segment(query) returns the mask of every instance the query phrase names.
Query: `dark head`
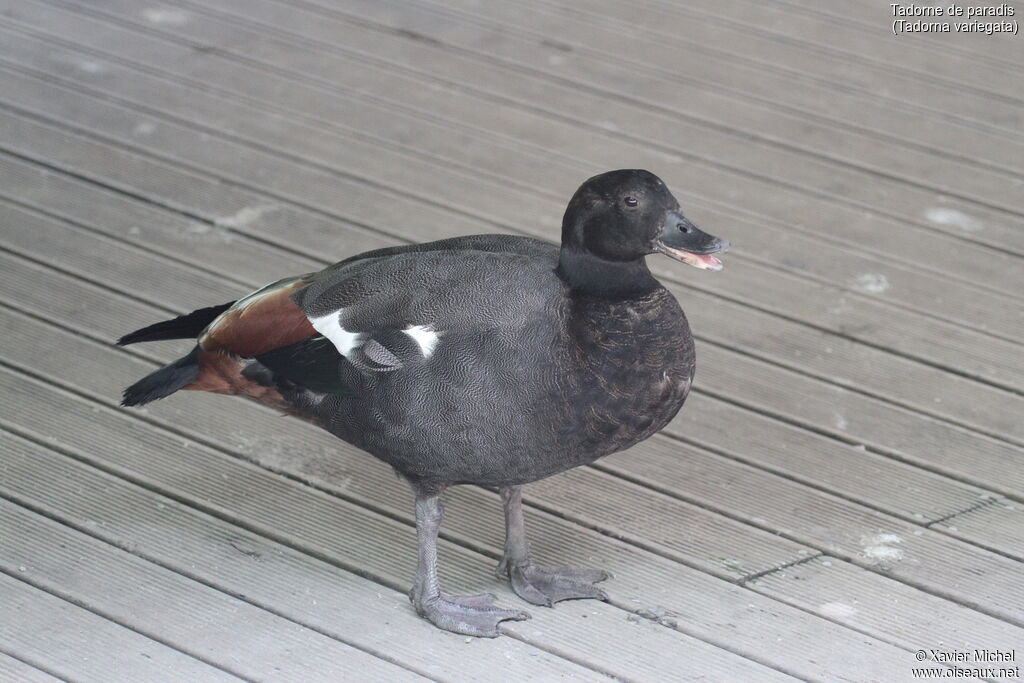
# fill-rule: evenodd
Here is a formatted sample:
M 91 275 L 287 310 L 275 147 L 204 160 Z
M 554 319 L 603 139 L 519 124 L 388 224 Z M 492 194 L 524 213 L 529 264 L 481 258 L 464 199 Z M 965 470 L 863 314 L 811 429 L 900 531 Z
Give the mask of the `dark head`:
M 636 271 L 634 278 L 647 272 L 642 260 L 649 254 L 660 253 L 702 269 L 721 270 L 722 263 L 711 254 L 724 251 L 730 246 L 728 242 L 703 232 L 690 222 L 682 213 L 678 202 L 659 178 L 646 170 L 617 170 L 594 176 L 582 184 L 570 201 L 563 219 L 561 273 L 588 268 L 598 271 L 601 278 L 618 271 Z M 576 273 L 570 280 L 579 280 L 583 273 Z

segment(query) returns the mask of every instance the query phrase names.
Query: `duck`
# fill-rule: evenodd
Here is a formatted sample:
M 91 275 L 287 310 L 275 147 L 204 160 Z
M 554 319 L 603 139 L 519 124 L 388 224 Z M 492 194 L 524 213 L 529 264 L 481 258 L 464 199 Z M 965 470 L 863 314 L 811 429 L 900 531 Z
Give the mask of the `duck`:
M 437 568 L 437 541 L 443 515 L 443 492 L 454 485 L 473 484 L 499 490 L 505 518 L 505 544 L 497 572 L 528 603 L 544 606 L 571 599 L 609 599 L 599 583 L 611 577 L 600 569 L 549 566 L 533 562 L 526 537 L 522 501 L 523 486 L 636 445 L 662 429 L 681 410 L 694 378 L 696 350 L 686 316 L 674 296 L 651 274 L 646 257 L 659 254 L 700 269 L 718 271 L 729 242 L 699 230 L 685 215 L 665 183 L 649 170 L 620 169 L 589 177 L 571 197 L 563 218 L 560 244 L 512 234 L 472 235 L 373 250 L 350 257 L 316 272 L 279 279 L 233 302 L 208 307 L 128 333 L 117 344 L 195 338 L 191 352 L 124 389 L 122 405 L 137 407 L 185 389 L 245 397 L 312 423 L 390 465 L 412 487 L 419 554 L 410 599 L 416 613 L 442 629 L 469 636 L 496 637 L 502 621 L 529 619 L 529 613 L 500 606 L 493 594 L 459 595 L 441 591 Z

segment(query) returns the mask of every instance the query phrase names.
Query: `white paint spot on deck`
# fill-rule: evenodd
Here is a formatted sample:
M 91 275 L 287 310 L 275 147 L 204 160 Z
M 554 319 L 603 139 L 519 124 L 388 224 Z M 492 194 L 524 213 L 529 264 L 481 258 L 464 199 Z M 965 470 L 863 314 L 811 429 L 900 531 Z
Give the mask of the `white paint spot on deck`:
M 210 243 L 219 243 L 226 244 L 232 241 L 232 237 L 228 231 L 222 227 L 218 226 L 214 226 L 206 223 L 195 222 L 188 225 L 183 232 L 185 236 L 192 239 Z
M 134 126 L 131 133 L 136 136 L 146 136 L 151 134 L 156 130 L 156 126 L 153 122 L 147 121 L 143 121 Z
M 835 421 L 835 425 L 837 429 L 844 431 L 848 428 L 849 424 L 845 417 L 841 415 L 836 415 Z
M 970 231 L 977 231 L 983 228 L 983 223 L 979 220 L 959 210 L 943 207 L 934 207 L 926 210 L 924 214 L 927 220 L 934 224 L 955 227 Z
M 189 13 L 179 9 L 163 8 L 150 8 L 143 11 L 144 18 L 152 23 L 157 24 L 171 26 L 181 26 L 189 22 Z
M 851 606 L 841 602 L 830 602 L 819 605 L 819 611 L 823 616 L 838 619 L 847 618 L 856 614 L 857 610 Z
M 904 551 L 896 546 L 902 542 L 902 538 L 897 535 L 888 533 L 883 533 L 862 539 L 862 555 L 872 562 L 878 564 L 889 564 L 901 560 L 904 556 Z
M 876 294 L 887 291 L 890 287 L 890 283 L 885 275 L 874 273 L 863 273 L 855 278 L 851 284 L 854 289 L 862 292 Z
M 266 214 L 278 209 L 281 205 L 270 203 L 243 208 L 231 215 L 220 217 L 215 219 L 215 223 L 220 226 L 231 228 L 241 228 L 257 220 Z
M 105 66 L 97 62 L 90 60 L 81 60 L 76 63 L 76 65 L 79 69 L 87 73 L 100 73 L 106 70 Z

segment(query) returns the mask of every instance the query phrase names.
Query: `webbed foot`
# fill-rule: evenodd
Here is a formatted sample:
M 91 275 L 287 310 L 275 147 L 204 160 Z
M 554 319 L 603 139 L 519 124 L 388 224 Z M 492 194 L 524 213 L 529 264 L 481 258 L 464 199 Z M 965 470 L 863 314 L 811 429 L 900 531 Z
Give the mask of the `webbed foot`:
M 560 567 L 552 567 L 530 563 L 516 565 L 503 560 L 498 569 L 499 576 L 508 576 L 514 590 L 523 599 L 534 604 L 548 606 L 563 600 L 592 598 L 607 601 L 609 596 L 595 584 L 610 578 L 610 574 L 601 570 Z
M 441 593 L 432 597 L 421 599 L 416 595 L 414 590 L 410 597 L 418 614 L 442 629 L 466 635 L 482 637 L 495 637 L 499 635 L 498 626 L 502 621 L 511 620 L 519 621 L 529 619 L 530 615 L 525 611 L 505 609 L 496 606 L 494 594 L 486 594 L 463 596 Z

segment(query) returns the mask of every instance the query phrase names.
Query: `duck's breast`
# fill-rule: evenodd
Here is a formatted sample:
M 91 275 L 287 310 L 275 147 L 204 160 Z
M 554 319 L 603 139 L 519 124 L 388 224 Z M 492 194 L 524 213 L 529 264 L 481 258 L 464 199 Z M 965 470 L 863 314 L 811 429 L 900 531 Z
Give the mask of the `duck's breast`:
M 583 442 L 580 447 L 597 457 L 631 447 L 664 427 L 680 410 L 691 386 L 695 365 L 694 344 L 685 316 L 675 300 L 667 290 L 661 289 L 642 299 L 615 303 L 587 302 L 574 310 L 573 341 L 580 359 L 575 365 L 576 400 L 572 413 L 577 421 L 578 438 Z

